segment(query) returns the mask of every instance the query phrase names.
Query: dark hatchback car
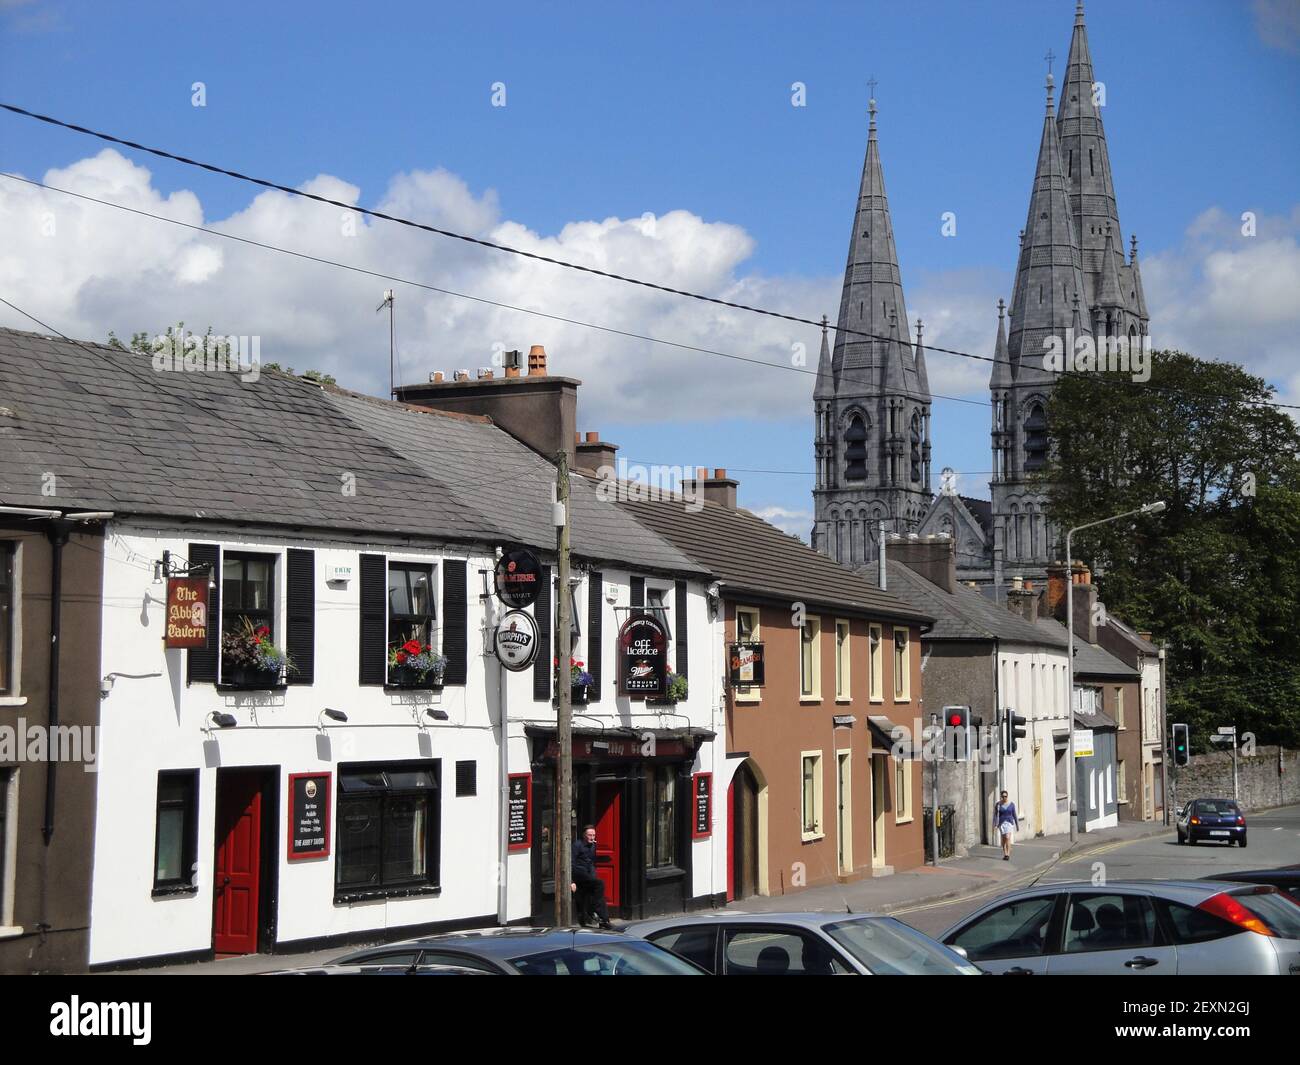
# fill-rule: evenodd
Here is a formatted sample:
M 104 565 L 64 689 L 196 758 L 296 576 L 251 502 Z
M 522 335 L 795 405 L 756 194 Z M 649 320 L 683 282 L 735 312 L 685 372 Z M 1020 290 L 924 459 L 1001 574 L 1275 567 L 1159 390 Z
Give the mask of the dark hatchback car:
M 1235 801 L 1224 799 L 1197 799 L 1188 802 L 1176 815 L 1176 830 L 1179 843 L 1195 844 L 1206 840 L 1231 844 L 1235 842 L 1242 848 L 1247 847 L 1247 828 L 1245 816 Z
M 453 966 L 498 975 L 707 975 L 698 966 L 642 939 L 617 932 L 599 932 L 576 928 L 537 928 L 510 926 L 430 936 L 369 948 L 334 959 L 333 966 L 399 967 L 416 976 L 427 967 Z

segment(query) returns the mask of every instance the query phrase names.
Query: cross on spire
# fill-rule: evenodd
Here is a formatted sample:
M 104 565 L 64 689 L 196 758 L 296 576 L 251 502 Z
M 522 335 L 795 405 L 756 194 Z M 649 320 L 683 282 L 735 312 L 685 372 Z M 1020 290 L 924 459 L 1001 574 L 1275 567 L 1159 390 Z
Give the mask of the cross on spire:
M 871 91 L 871 95 L 874 99 L 875 93 L 875 89 L 878 83 L 877 79 L 873 76 L 868 81 L 867 83 Z
M 1050 48 L 1044 57 L 1048 65 L 1048 75 L 1052 74 L 1052 67 L 1056 57 Z

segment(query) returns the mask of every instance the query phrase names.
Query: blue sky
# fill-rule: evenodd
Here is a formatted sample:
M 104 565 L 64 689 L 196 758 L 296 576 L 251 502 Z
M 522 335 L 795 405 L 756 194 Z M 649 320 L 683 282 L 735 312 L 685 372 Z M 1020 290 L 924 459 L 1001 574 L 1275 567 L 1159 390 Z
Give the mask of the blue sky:
M 882 154 L 909 310 L 928 317 L 927 337 L 987 355 L 996 331 L 996 297 L 1008 295 L 1041 127 L 1046 51 L 1053 50 L 1059 75 L 1069 46 L 1074 0 L 1014 2 L 659 4 L 108 4 L 0 1 L 0 99 L 293 185 L 326 175 L 357 187 L 360 204 L 376 205 L 398 174 L 447 170 L 492 217 L 547 240 L 574 223 L 687 212 L 731 241 L 717 288 L 812 317 L 833 316 L 866 134 L 867 79 L 876 77 Z M 1255 350 L 1250 323 L 1215 320 L 1191 327 L 1179 294 L 1214 282 L 1222 255 L 1241 273 L 1230 231 L 1243 210 L 1273 221 L 1285 271 L 1295 242 L 1300 164 L 1294 113 L 1300 89 L 1296 4 L 1090 0 L 1086 13 L 1097 76 L 1108 86 L 1105 122 L 1123 226 L 1154 264 L 1154 334 L 1251 362 L 1287 390 L 1295 369 Z M 743 504 L 807 512 L 811 482 L 810 380 L 780 371 L 660 361 L 656 349 L 595 339 L 577 376 L 621 375 L 619 389 L 587 388 L 582 423 L 619 443 L 629 458 L 805 472 L 810 475 L 740 473 Z M 645 330 L 742 351 L 789 349 L 791 330 L 780 323 L 719 321 L 711 331 L 709 308 L 645 303 Z M 7 115 L 0 117 L 0 169 L 35 178 L 98 154 L 102 145 Z M 987 409 L 939 400 L 934 408 L 935 464 L 974 473 L 961 490 L 980 495 L 979 472 L 988 469 Z M 246 212 L 256 190 L 225 178 L 123 153 L 145 167 L 157 196 L 193 193 L 207 222 Z M 565 310 L 601 322 L 617 297 L 620 328 L 637 322 L 639 293 L 614 296 L 603 281 L 565 292 Z M 99 337 L 133 324 L 90 299 L 47 321 Z M 379 390 L 375 360 L 354 351 L 320 358 L 352 386 Z M 430 306 L 405 352 L 415 373 L 442 344 Z M 650 407 L 625 407 L 627 364 L 667 383 Z M 945 371 L 933 355 L 934 389 L 982 399 L 970 367 Z M 633 255 L 619 269 L 678 285 L 693 271 Z M 533 323 L 483 325 L 521 347 L 540 334 Z M 288 260 L 275 269 L 304 276 L 301 299 L 310 300 L 316 273 Z M 384 263 L 388 237 L 377 229 L 366 262 Z M 681 253 L 708 257 L 710 246 L 693 230 Z M 576 285 L 529 274 L 538 307 L 549 285 Z M 764 376 L 765 399 L 728 384 Z M 475 323 L 465 312 L 447 341 L 460 344 Z M 957 237 L 940 236 L 940 215 L 957 213 Z M 791 107 L 791 83 L 807 85 L 807 107 Z M 491 107 L 492 83 L 505 82 L 508 106 Z M 206 107 L 192 107 L 191 85 L 205 82 Z M 491 268 L 456 258 L 468 280 Z M 441 366 L 482 364 L 450 350 Z M 550 342 L 554 372 L 573 372 Z M 1195 301 L 1202 310 L 1224 294 L 1210 291 Z M 166 300 L 131 313 L 168 313 Z M 188 314 L 214 313 L 199 300 Z M 40 313 L 41 293 L 24 297 Z

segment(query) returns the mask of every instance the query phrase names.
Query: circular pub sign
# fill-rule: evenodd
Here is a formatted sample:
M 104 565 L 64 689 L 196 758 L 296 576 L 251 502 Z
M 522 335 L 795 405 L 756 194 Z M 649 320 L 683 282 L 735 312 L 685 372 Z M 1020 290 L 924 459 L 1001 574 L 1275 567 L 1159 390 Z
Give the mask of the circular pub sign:
M 527 608 L 535 602 L 541 589 L 541 566 L 537 558 L 532 552 L 520 549 L 504 553 L 497 561 L 495 568 L 495 586 L 497 594 L 503 603 L 514 609 Z
M 531 665 L 537 655 L 538 643 L 536 623 L 531 615 L 519 610 L 512 610 L 505 614 L 498 625 L 494 637 L 494 652 L 506 669 L 513 671 L 522 671 Z

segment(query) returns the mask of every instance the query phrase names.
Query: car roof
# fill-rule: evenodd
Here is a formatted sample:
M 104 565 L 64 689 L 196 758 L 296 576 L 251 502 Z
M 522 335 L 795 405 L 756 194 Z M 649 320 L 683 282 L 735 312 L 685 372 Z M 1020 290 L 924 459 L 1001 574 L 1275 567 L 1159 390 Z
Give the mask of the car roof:
M 780 924 L 811 928 L 816 928 L 846 920 L 869 918 L 881 918 L 887 915 L 871 912 L 823 911 L 753 912 L 724 910 L 714 913 L 701 913 L 664 917 L 633 922 L 624 926 L 624 930 L 635 935 L 664 928 L 690 925 L 745 924 Z
M 362 956 L 405 948 L 458 950 L 495 959 L 516 957 L 528 953 L 573 946 L 593 946 L 605 943 L 626 942 L 627 938 L 621 931 L 593 931 L 578 927 L 568 928 L 506 926 L 492 927 L 418 937 L 357 950 L 336 960 L 340 963 L 350 963 Z

